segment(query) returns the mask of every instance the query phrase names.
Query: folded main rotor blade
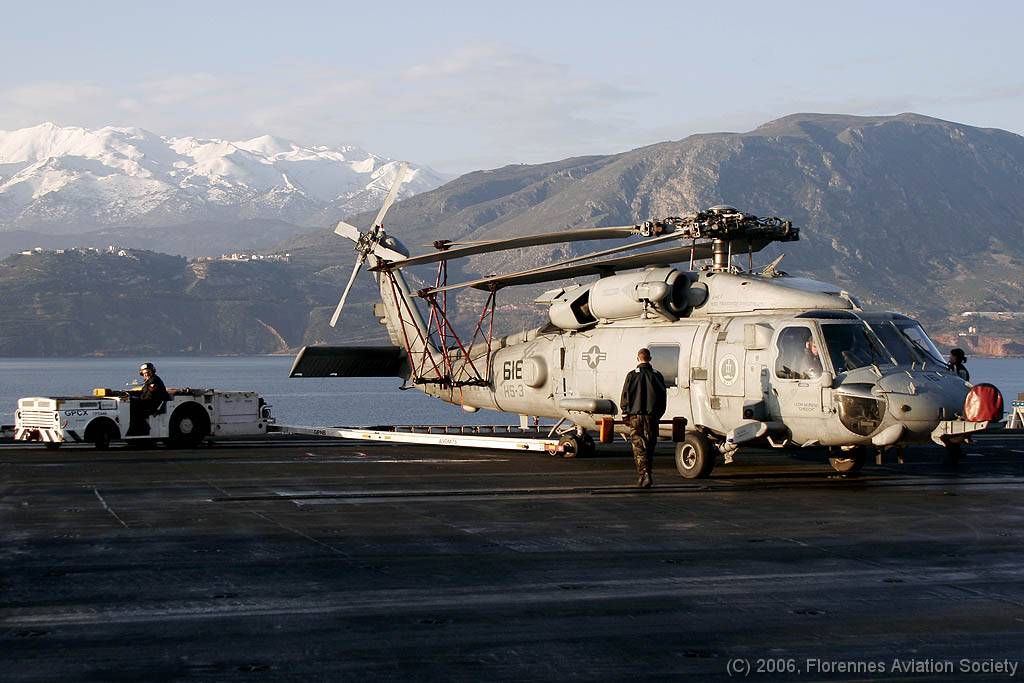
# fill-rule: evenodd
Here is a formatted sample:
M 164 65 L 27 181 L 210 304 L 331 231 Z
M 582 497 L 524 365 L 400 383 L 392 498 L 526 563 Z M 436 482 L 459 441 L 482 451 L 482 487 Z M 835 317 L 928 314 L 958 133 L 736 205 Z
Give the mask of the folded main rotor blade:
M 351 275 L 329 323 L 332 328 L 335 327 L 339 318 L 344 305 L 358 273 L 361 267 L 365 257 L 361 254 L 356 262 Z
M 639 226 L 626 226 L 595 228 L 587 228 L 557 232 L 524 236 L 509 239 L 484 241 L 464 246 L 411 257 L 389 264 L 388 268 L 400 268 L 479 254 L 550 244 L 579 241 L 625 238 L 638 234 Z
M 675 247 L 588 263 L 578 264 L 561 263 L 557 265 L 502 275 L 495 275 L 430 290 L 430 293 L 470 287 L 486 291 L 511 286 L 553 281 L 589 275 L 609 275 L 622 270 L 627 270 L 652 265 L 668 265 L 692 259 L 697 260 L 713 258 L 713 245 L 710 241 L 691 245 Z M 732 240 L 734 253 L 754 252 L 759 251 L 773 242 L 770 238 Z
M 653 238 L 600 251 L 589 253 L 563 261 L 553 266 L 543 266 L 514 274 L 521 277 L 533 273 L 545 273 L 554 268 L 566 268 L 583 261 L 609 256 L 626 251 L 630 251 L 682 238 L 678 233 L 667 233 Z M 465 286 L 476 286 L 495 277 L 506 277 L 504 276 L 488 276 L 490 277 L 465 283 L 461 283 L 431 291 L 441 291 L 458 288 Z M 698 256 L 695 251 L 695 258 L 707 258 L 707 256 Z M 692 247 L 686 247 L 688 256 Z
M 588 275 L 609 275 L 620 270 L 626 270 L 651 265 L 667 265 L 689 259 L 692 250 L 696 259 L 709 258 L 712 254 L 711 243 L 703 243 L 693 246 L 675 247 L 583 264 L 559 265 L 507 274 L 490 276 L 435 289 L 429 290 L 430 293 L 470 287 L 486 291 L 511 286 L 553 281 Z
M 398 169 L 394 180 L 382 206 L 373 222 L 373 226 L 377 226 L 382 225 L 383 218 L 395 200 L 400 187 L 403 183 L 407 174 L 408 166 L 403 162 Z
M 444 240 L 445 245 L 449 248 L 460 248 L 466 246 L 494 243 L 498 240 L 468 240 L 452 241 Z M 421 247 L 431 247 L 436 246 L 433 244 L 420 244 Z

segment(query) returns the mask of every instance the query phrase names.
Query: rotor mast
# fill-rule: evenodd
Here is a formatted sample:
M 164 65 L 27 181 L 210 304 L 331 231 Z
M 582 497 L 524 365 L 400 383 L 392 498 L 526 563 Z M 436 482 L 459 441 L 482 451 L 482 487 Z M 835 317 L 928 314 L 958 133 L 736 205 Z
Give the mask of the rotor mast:
M 799 230 L 793 227 L 791 221 L 773 217 L 761 217 L 741 212 L 728 205 L 716 205 L 706 210 L 682 217 L 671 217 L 658 222 L 663 231 L 672 233 L 683 239 L 711 241 L 711 262 L 709 269 L 714 272 L 729 271 L 732 267 L 731 261 L 733 254 L 748 253 L 759 250 L 772 241 L 793 241 L 799 239 Z

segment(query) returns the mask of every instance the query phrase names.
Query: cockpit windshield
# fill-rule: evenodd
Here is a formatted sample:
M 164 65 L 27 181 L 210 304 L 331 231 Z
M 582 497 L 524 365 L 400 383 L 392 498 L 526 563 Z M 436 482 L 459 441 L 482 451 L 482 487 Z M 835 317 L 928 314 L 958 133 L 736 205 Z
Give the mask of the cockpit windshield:
M 884 344 L 886 349 L 899 364 L 911 364 L 917 362 L 926 362 L 945 365 L 941 353 L 919 324 L 911 320 L 869 322 L 870 327 Z
M 879 338 L 890 354 L 894 357 L 898 364 L 904 364 L 909 365 L 920 360 L 913 351 L 909 342 L 891 321 L 869 322 L 871 328 Z
M 918 323 L 911 321 L 897 321 L 895 324 L 903 336 L 911 345 L 917 351 L 921 354 L 924 360 L 946 366 L 946 364 L 940 351 Z
M 862 323 L 840 323 L 838 324 L 823 324 L 821 328 L 825 344 L 834 369 L 837 374 L 873 364 L 893 364 L 894 360 L 877 336 Z

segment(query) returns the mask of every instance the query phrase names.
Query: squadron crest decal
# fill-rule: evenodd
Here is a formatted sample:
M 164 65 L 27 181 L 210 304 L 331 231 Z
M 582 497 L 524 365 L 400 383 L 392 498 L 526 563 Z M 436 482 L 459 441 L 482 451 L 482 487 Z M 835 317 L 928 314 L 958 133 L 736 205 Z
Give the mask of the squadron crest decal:
M 722 357 L 719 366 L 719 378 L 723 384 L 731 386 L 736 382 L 739 374 L 739 365 L 735 356 L 731 354 L 727 354 Z

